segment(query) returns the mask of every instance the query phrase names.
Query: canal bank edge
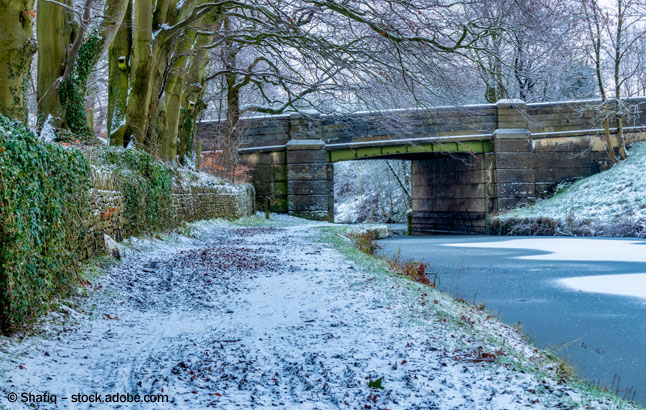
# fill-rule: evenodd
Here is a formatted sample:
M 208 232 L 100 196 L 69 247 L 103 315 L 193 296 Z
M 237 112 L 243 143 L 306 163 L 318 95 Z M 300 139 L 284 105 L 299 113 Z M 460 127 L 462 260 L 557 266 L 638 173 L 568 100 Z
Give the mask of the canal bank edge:
M 372 286 L 380 285 L 390 289 L 394 300 L 399 304 L 403 319 L 411 323 L 426 323 L 431 325 L 435 341 L 440 343 L 449 360 L 481 361 L 484 366 L 496 366 L 511 370 L 519 376 L 529 374 L 536 378 L 536 385 L 528 387 L 528 392 L 541 402 L 559 391 L 569 391 L 568 403 L 576 408 L 583 408 L 634 409 L 643 408 L 600 387 L 583 380 L 569 363 L 550 350 L 535 348 L 528 337 L 522 333 L 522 326 L 512 327 L 503 323 L 482 305 L 474 305 L 426 285 L 414 282 L 392 271 L 383 259 L 363 253 L 344 237 L 344 228 L 330 225 L 320 228 L 319 240 L 332 245 L 359 268 L 374 274 L 369 280 Z

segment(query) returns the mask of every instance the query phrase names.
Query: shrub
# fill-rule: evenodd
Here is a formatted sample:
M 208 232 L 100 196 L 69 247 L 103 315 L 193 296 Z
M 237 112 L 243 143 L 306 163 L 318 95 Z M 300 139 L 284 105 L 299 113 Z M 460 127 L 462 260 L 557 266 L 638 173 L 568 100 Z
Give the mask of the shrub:
M 412 280 L 435 288 L 437 281 L 437 275 L 435 275 L 432 282 L 428 277 L 426 270 L 427 266 L 426 263 L 414 261 L 402 261 L 400 256 L 401 250 L 399 248 L 397 254 L 391 258 L 383 257 L 391 270 L 399 274 Z M 373 255 L 380 246 L 374 241 L 379 238 L 377 231 L 368 231 L 359 233 L 351 233 L 349 236 L 354 246 L 360 251 L 369 255 Z
M 0 330 L 5 334 L 31 321 L 41 311 L 47 308 L 56 296 L 67 293 L 74 287 L 73 274 L 78 264 L 78 251 L 85 235 L 84 222 L 88 213 L 88 195 L 90 183 L 88 163 L 78 150 L 57 144 L 42 143 L 23 125 L 0 115 Z
M 365 253 L 369 255 L 373 255 L 380 246 L 375 242 L 378 238 L 378 233 L 375 231 L 365 231 L 367 232 L 355 233 L 350 233 L 349 236 L 353 243 L 360 251 Z

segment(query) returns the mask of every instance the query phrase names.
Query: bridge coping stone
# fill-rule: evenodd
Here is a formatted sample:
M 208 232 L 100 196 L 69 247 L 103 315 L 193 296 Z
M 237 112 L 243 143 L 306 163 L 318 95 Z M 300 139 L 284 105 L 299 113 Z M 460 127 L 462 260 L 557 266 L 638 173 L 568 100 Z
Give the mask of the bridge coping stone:
M 511 138 L 517 139 L 518 138 L 530 138 L 531 134 L 530 130 L 526 128 L 499 128 L 494 131 L 494 138 L 500 138 L 504 139 Z
M 527 105 L 525 101 L 521 99 L 502 99 L 497 101 L 495 105 L 496 105 L 497 108 L 507 108 L 520 107 L 524 107 Z
M 321 149 L 325 149 L 326 143 L 320 139 L 292 139 L 286 143 L 286 150 L 300 150 Z

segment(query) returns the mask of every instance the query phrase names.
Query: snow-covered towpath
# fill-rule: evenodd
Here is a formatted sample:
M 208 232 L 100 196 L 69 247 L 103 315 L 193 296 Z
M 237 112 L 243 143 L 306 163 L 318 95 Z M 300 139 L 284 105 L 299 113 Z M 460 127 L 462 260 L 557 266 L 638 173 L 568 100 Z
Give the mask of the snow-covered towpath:
M 8 393 L 57 394 L 58 408 L 114 408 L 106 403 L 71 404 L 74 394 L 167 394 L 169 404 L 121 404 L 122 408 L 195 408 L 244 409 L 255 408 L 326 409 L 454 409 L 572 408 L 582 404 L 595 408 L 616 407 L 607 398 L 596 394 L 592 398 L 563 382 L 559 383 L 554 368 L 532 371 L 535 352 L 512 331 L 482 311 L 458 304 L 443 294 L 352 261 L 328 243 L 320 241 L 320 226 L 287 218 L 285 226 L 243 227 L 221 222 L 200 224 L 200 232 L 190 237 L 176 236 L 166 241 L 143 242 L 120 263 L 108 269 L 92 286 L 97 289 L 56 320 L 49 319 L 40 335 L 22 340 L 2 338 L 0 365 L 2 388 L 0 407 L 25 409 L 28 404 L 8 401 Z M 368 383 L 380 379 L 382 390 Z M 502 339 L 505 351 L 495 350 Z

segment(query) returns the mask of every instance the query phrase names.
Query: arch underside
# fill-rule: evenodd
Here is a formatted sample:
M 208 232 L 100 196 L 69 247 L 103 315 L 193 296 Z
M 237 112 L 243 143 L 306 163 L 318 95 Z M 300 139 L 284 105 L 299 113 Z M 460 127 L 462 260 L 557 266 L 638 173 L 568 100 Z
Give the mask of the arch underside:
M 478 154 L 492 152 L 493 148 L 493 143 L 489 140 L 477 140 L 473 141 L 464 141 L 433 143 L 407 144 L 357 147 L 337 149 L 331 149 L 327 151 L 327 160 L 332 163 L 342 161 L 366 159 L 383 159 L 394 158 L 403 159 L 419 157 L 422 154 L 440 153 L 455 154 Z

